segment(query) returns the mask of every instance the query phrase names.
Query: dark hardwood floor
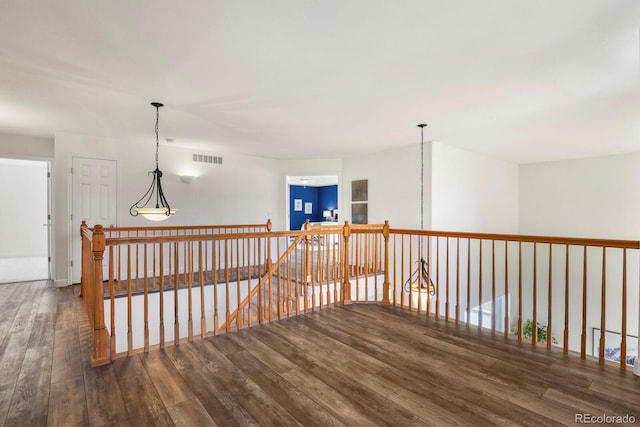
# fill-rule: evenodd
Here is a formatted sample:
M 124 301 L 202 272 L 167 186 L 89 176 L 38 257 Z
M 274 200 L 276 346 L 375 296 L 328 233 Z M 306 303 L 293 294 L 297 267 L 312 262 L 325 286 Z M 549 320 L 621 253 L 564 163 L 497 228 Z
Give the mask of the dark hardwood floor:
M 451 425 L 573 425 L 577 414 L 633 416 L 640 422 L 640 379 L 613 366 L 603 366 L 558 352 L 505 341 L 501 336 L 439 320 L 427 319 L 402 309 L 379 305 L 353 304 L 260 326 L 118 360 L 105 367 L 93 369 L 89 363 L 91 333 L 77 287 L 55 288 L 47 281 L 0 285 L 0 425 L 13 426 L 159 426 L 166 425 L 205 426 L 209 425 L 314 426 L 346 425 L 351 426 L 388 425 L 394 426 Z

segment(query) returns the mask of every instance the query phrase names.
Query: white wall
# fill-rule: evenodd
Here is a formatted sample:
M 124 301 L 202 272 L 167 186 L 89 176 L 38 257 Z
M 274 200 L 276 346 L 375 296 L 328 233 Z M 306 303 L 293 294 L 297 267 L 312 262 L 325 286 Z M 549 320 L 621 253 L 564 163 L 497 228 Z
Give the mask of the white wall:
M 52 138 L 42 138 L 19 135 L 5 134 L 0 133 L 0 157 L 32 158 L 48 160 L 54 158 L 54 142 Z
M 520 231 L 524 234 L 536 234 L 625 239 L 640 239 L 640 222 L 638 218 L 640 211 L 640 153 L 622 155 L 522 165 L 520 167 Z
M 163 222 L 163 225 L 224 224 L 265 223 L 270 217 L 275 225 L 280 223 L 282 214 L 280 202 L 283 198 L 284 186 L 279 185 L 281 179 L 276 160 L 233 154 L 224 154 L 222 165 L 214 164 L 193 163 L 192 156 L 195 150 L 169 145 L 160 145 L 159 165 L 163 173 L 162 183 L 164 192 L 172 208 L 178 209 L 178 214 Z M 154 147 L 152 143 L 150 149 L 138 150 L 121 157 L 120 163 L 122 186 L 122 200 L 120 225 L 147 225 L 148 221 L 140 217 L 130 217 L 128 208 L 140 198 L 149 187 L 151 180 L 147 173 L 155 168 Z M 191 184 L 185 184 L 180 180 L 179 175 L 194 175 L 198 178 Z M 198 154 L 210 154 L 198 149 Z
M 637 217 L 640 210 L 640 153 L 520 165 L 520 234 L 535 234 L 636 240 L 640 238 L 640 222 Z M 591 352 L 592 328 L 600 328 L 600 298 L 602 278 L 602 250 L 596 248 L 588 250 L 587 278 L 587 350 Z M 620 297 L 622 262 L 621 251 L 610 250 L 607 254 L 607 329 L 620 332 L 621 301 Z M 582 248 L 572 248 L 570 264 L 570 342 L 572 349 L 579 348 L 579 340 L 582 293 Z M 638 286 L 638 251 L 630 251 L 628 258 L 628 329 L 628 334 L 638 335 L 638 302 L 640 298 Z M 538 296 L 539 313 L 546 313 L 547 303 L 546 255 L 549 249 L 541 245 L 540 252 L 542 262 L 541 291 Z M 554 317 L 557 323 L 561 318 L 560 305 L 565 302 L 561 293 L 564 280 L 564 270 L 554 271 L 553 287 L 560 292 L 554 291 Z M 526 299 L 531 300 L 529 285 L 523 292 Z M 563 248 L 555 248 L 556 256 L 563 256 Z M 553 334 L 560 340 L 562 330 L 556 329 Z
M 342 219 L 351 221 L 351 181 L 368 179 L 368 222 L 372 224 L 381 223 L 388 219 L 392 228 L 407 228 L 420 229 L 420 143 L 394 149 L 343 159 L 342 194 L 344 202 L 340 206 L 340 214 Z M 431 143 L 426 142 L 424 152 L 424 226 L 426 230 L 431 227 Z
M 518 165 L 516 164 L 460 149 L 434 141 L 432 159 L 433 176 L 432 213 L 432 229 L 441 230 L 479 232 L 518 233 Z

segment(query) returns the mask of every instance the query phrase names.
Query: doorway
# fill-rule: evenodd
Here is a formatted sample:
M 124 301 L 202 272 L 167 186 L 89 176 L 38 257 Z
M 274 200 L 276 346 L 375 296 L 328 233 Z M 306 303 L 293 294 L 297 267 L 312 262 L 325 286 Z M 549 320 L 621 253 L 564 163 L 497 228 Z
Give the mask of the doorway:
M 0 210 L 0 283 L 19 282 L 50 279 L 52 275 L 51 269 L 50 234 L 51 223 L 50 218 L 50 162 L 46 161 L 0 158 L 0 198 L 6 207 Z
M 307 219 L 311 222 L 337 222 L 339 218 L 339 211 L 338 207 L 339 200 L 338 175 L 328 175 L 324 176 L 286 176 L 286 203 L 285 212 L 287 212 L 286 221 L 287 230 L 299 230 Z

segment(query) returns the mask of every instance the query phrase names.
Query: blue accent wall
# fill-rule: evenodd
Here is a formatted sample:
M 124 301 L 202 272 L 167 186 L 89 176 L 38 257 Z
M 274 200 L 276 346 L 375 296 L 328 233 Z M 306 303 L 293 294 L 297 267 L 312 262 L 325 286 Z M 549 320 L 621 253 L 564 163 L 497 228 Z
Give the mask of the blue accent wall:
M 318 187 L 311 187 L 290 185 L 289 189 L 290 197 L 290 230 L 299 230 L 307 219 L 312 222 L 317 222 L 324 221 L 322 214 L 324 210 L 329 210 L 338 208 L 337 203 L 337 185 Z M 304 206 L 305 202 L 312 202 L 312 214 L 304 214 Z M 294 211 L 295 203 L 295 199 L 302 199 L 302 211 Z
M 332 185 L 330 186 L 318 187 L 318 202 L 322 210 L 330 210 L 338 208 L 338 198 L 337 185 Z M 320 211 L 320 216 L 322 216 L 322 211 Z

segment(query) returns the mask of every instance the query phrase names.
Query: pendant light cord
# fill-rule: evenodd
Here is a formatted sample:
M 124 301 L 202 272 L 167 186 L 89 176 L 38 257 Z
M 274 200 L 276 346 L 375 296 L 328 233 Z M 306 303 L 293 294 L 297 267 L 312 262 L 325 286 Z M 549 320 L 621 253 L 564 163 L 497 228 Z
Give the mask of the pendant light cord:
M 423 132 L 424 128 L 422 125 L 421 130 L 421 231 L 425 230 L 424 229 L 424 149 Z
M 155 160 L 156 162 L 156 170 L 159 169 L 159 139 L 159 106 L 156 106 L 156 121 L 155 126 L 156 146 Z
M 421 176 L 420 187 L 421 195 L 420 224 L 420 228 L 422 232 L 424 229 L 424 128 L 428 124 L 418 124 L 417 126 L 421 128 L 421 173 L 420 178 Z

